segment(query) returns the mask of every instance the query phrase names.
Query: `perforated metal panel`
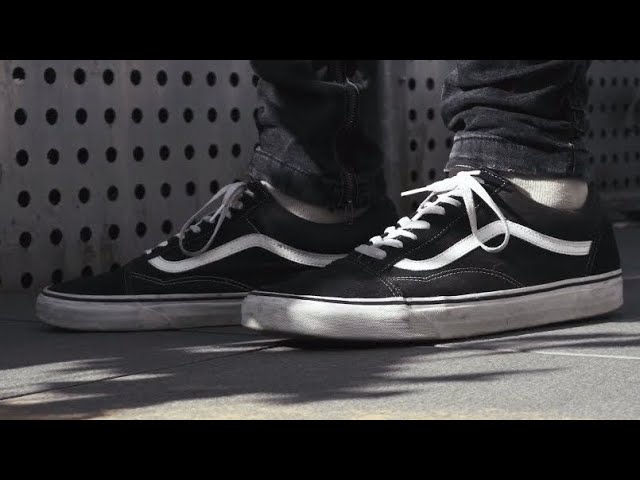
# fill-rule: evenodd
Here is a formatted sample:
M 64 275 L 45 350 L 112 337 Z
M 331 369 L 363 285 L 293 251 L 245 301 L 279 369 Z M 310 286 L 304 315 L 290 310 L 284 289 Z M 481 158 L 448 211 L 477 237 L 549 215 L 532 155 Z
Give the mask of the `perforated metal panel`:
M 388 180 L 390 193 L 397 202 L 402 211 L 407 212 L 417 206 L 416 200 L 411 198 L 400 200 L 399 195 L 401 191 L 419 187 L 444 177 L 442 170 L 447 160 L 452 144 L 453 135 L 445 126 L 441 118 L 440 109 L 441 93 L 444 79 L 454 66 L 452 61 L 423 60 L 397 61 L 385 61 L 381 99 L 385 104 L 383 111 L 388 127 L 384 132 L 385 141 L 383 145 L 388 163 L 386 175 Z
M 590 99 L 588 107 L 590 118 L 590 129 L 587 135 L 591 154 L 592 184 L 596 185 L 615 210 L 623 212 L 637 214 L 640 209 L 640 61 L 601 60 L 593 63 L 588 73 L 588 82 L 590 86 Z
M 2 61 L 0 72 L 0 156 L 0 291 L 33 290 L 49 283 L 108 270 L 131 259 L 171 234 L 220 186 L 242 176 L 257 138 L 252 116 L 256 105 L 255 78 L 247 61 Z M 386 171 L 390 194 L 404 212 L 412 208 L 412 200 L 399 200 L 399 192 L 441 179 L 453 138 L 440 119 L 440 98 L 443 81 L 454 62 L 425 60 L 401 61 L 380 61 L 376 86 L 381 115 L 372 133 L 379 138 L 386 157 Z M 636 61 L 595 61 L 590 71 L 592 128 L 588 141 L 593 153 L 593 182 L 617 208 L 624 211 L 640 211 L 640 64 Z
M 255 78 L 247 61 L 3 61 L 0 73 L 0 122 L 1 142 L 0 203 L 3 207 L 0 225 L 0 290 L 32 289 L 82 274 L 89 275 L 116 267 L 175 232 L 190 215 L 211 196 L 212 191 L 241 175 L 257 140 L 252 117 L 256 102 Z
M 444 79 L 454 66 L 455 61 L 413 60 L 384 62 L 383 110 L 389 117 L 390 128 L 385 131 L 385 150 L 390 163 L 387 174 L 394 194 L 404 189 L 415 188 L 431 181 L 440 179 L 452 145 L 452 135 L 444 125 L 440 113 L 440 98 Z M 600 60 L 593 62 L 588 74 L 590 89 L 590 102 L 588 107 L 591 129 L 588 133 L 587 144 L 592 153 L 591 181 L 601 192 L 605 200 L 618 212 L 636 215 L 640 208 L 640 60 Z M 411 208 L 415 201 L 410 199 L 399 202 L 403 209 Z

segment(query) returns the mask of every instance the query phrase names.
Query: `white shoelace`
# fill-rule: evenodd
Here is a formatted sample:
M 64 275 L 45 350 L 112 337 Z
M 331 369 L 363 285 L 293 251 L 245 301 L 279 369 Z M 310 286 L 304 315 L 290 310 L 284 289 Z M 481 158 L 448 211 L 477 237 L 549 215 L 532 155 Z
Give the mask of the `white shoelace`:
M 507 246 L 510 238 L 509 226 L 504 215 L 482 185 L 484 181 L 477 177 L 481 171 L 463 171 L 452 177 L 436 182 L 428 186 L 413 190 L 403 192 L 402 197 L 428 191 L 432 193 L 421 203 L 413 217 L 403 217 L 397 223 L 398 227 L 394 226 L 386 228 L 383 236 L 376 236 L 370 239 L 371 244 L 364 244 L 354 249 L 360 253 L 378 259 L 384 259 L 387 254 L 381 247 L 386 246 L 402 249 L 404 245 L 400 238 L 405 237 L 416 241 L 417 235 L 410 230 L 422 230 L 430 228 L 430 223 L 420 218 L 427 214 L 445 215 L 445 209 L 441 204 L 449 204 L 457 207 L 461 206 L 461 202 L 454 197 L 459 197 L 464 201 L 472 233 L 478 242 L 479 246 L 488 252 L 499 252 Z M 491 247 L 481 241 L 478 235 L 477 219 L 473 194 L 477 194 L 496 215 L 499 219 L 504 229 L 504 239 L 499 246 Z
M 237 182 L 227 185 L 222 188 L 185 223 L 176 236 L 181 250 L 186 256 L 196 256 L 207 250 L 213 242 L 221 226 L 225 219 L 230 218 L 232 214 L 231 209 L 243 209 L 243 204 L 241 198 L 245 193 L 253 198 L 254 193 L 248 190 L 246 182 Z M 205 245 L 197 251 L 189 251 L 184 248 L 183 242 L 186 232 L 189 230 L 197 234 L 201 232 L 200 224 L 204 221 L 216 225 L 211 235 Z M 212 209 L 211 205 L 222 196 L 221 204 L 215 212 L 209 215 L 204 215 Z M 157 246 L 163 247 L 168 245 L 168 241 L 164 241 Z M 147 250 L 148 255 L 153 250 Z

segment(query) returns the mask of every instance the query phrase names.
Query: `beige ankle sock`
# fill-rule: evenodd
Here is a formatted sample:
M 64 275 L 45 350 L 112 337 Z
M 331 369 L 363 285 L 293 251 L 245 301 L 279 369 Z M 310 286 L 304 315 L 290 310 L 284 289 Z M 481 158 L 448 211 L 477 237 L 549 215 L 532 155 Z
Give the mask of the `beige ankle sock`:
M 553 208 L 571 210 L 581 208 L 587 198 L 588 190 L 588 185 L 584 180 L 571 178 L 541 178 L 529 177 L 509 176 L 503 175 L 509 180 L 525 194 L 533 200 L 542 204 Z

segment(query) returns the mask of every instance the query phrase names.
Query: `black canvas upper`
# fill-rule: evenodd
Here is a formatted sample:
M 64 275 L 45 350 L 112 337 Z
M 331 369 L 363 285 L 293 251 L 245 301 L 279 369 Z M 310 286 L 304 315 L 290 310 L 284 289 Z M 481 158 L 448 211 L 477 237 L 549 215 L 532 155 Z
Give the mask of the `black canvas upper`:
M 377 259 L 356 251 L 321 270 L 302 273 L 292 279 L 263 287 L 260 291 L 280 295 L 293 295 L 350 298 L 433 297 L 462 295 L 526 287 L 607 273 L 620 268 L 618 253 L 611 225 L 600 204 L 597 194 L 591 191 L 583 207 L 576 210 L 563 210 L 547 207 L 528 198 L 504 178 L 486 169 L 480 173 L 485 188 L 507 219 L 546 235 L 564 240 L 592 242 L 589 253 L 580 257 L 556 253 L 541 248 L 512 235 L 505 249 L 496 253 L 477 248 L 451 263 L 435 270 L 417 271 L 395 268 L 395 264 L 402 259 L 419 260 L 432 258 L 471 234 L 468 216 L 464 206 L 444 205 L 446 215 L 428 214 L 421 219 L 430 222 L 431 228 L 424 230 L 412 230 L 418 239 L 402 238 L 403 247 L 381 246 L 387 254 L 384 259 Z M 474 194 L 479 228 L 498 219 L 496 214 Z M 505 236 L 500 235 L 487 243 L 491 246 L 499 245 Z
M 146 295 L 210 293 L 217 294 L 247 292 L 264 284 L 287 278 L 293 274 L 316 268 L 293 262 L 261 248 L 250 248 L 214 262 L 183 273 L 170 273 L 158 270 L 148 262 L 158 256 L 172 262 L 192 258 L 181 251 L 177 237 L 172 237 L 166 246 L 159 246 L 131 261 L 118 270 L 89 278 L 80 278 L 47 288 L 48 292 L 81 295 Z M 233 209 L 231 218 L 225 219 L 208 251 L 245 235 L 260 233 L 294 248 L 314 253 L 329 254 L 345 254 L 395 220 L 395 209 L 389 200 L 382 202 L 351 221 L 345 217 L 345 223 L 321 224 L 308 221 L 294 215 L 281 206 L 259 182 L 250 182 L 247 189 L 255 195 L 244 194 L 242 198 L 243 209 Z M 187 251 L 196 251 L 203 247 L 212 234 L 215 225 L 204 221 L 199 224 L 201 230 L 198 234 L 188 230 L 183 243 Z

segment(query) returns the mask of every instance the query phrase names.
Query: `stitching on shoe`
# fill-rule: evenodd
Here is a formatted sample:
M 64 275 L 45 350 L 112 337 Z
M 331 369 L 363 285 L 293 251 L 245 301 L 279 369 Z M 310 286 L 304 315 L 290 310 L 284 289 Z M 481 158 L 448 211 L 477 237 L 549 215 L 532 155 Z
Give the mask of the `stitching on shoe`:
M 461 273 L 480 273 L 490 275 L 506 281 L 516 287 L 524 287 L 524 285 L 508 275 L 503 273 L 482 268 L 460 268 L 456 269 L 453 269 L 437 273 L 427 277 L 394 277 L 395 279 L 412 280 L 427 283 L 440 278 L 443 278 Z
M 600 231 L 593 244 L 592 249 L 587 262 L 585 271 L 585 275 L 588 275 L 591 271 L 595 262 L 596 255 L 598 251 L 602 236 L 603 236 L 602 231 Z
M 177 285 L 185 283 L 212 282 L 229 285 L 230 286 L 241 287 L 249 290 L 253 288 L 243 283 L 226 278 L 209 276 L 195 276 L 172 280 L 163 280 L 137 273 L 133 273 L 132 276 L 151 283 L 164 286 Z
M 247 288 L 251 288 L 250 286 L 234 280 L 222 277 L 208 276 L 197 276 L 185 277 L 180 279 L 170 280 L 163 280 L 152 277 L 150 277 L 140 274 L 133 274 L 131 275 L 137 277 L 140 279 L 154 283 L 162 285 L 171 285 L 178 284 L 186 282 L 203 281 L 215 281 L 219 283 L 225 283 L 229 285 L 243 287 Z
M 125 294 L 128 295 L 134 291 L 130 289 L 129 281 L 128 280 L 131 273 L 130 270 L 130 266 L 126 264 L 123 268 L 124 272 L 124 278 Z
M 503 178 L 495 174 L 488 170 L 482 170 L 483 172 L 484 173 L 493 177 L 498 180 L 501 184 L 496 190 L 495 194 L 496 193 L 500 190 L 501 190 L 507 185 L 507 181 Z
M 245 219 L 258 234 L 262 234 L 263 233 L 259 231 L 257 227 L 253 224 L 249 218 L 247 218 Z
M 355 258 L 350 260 L 351 261 L 359 266 L 364 271 L 380 281 L 386 286 L 393 295 L 403 296 L 401 291 L 392 283 L 388 281 L 381 276 L 376 272 Z

